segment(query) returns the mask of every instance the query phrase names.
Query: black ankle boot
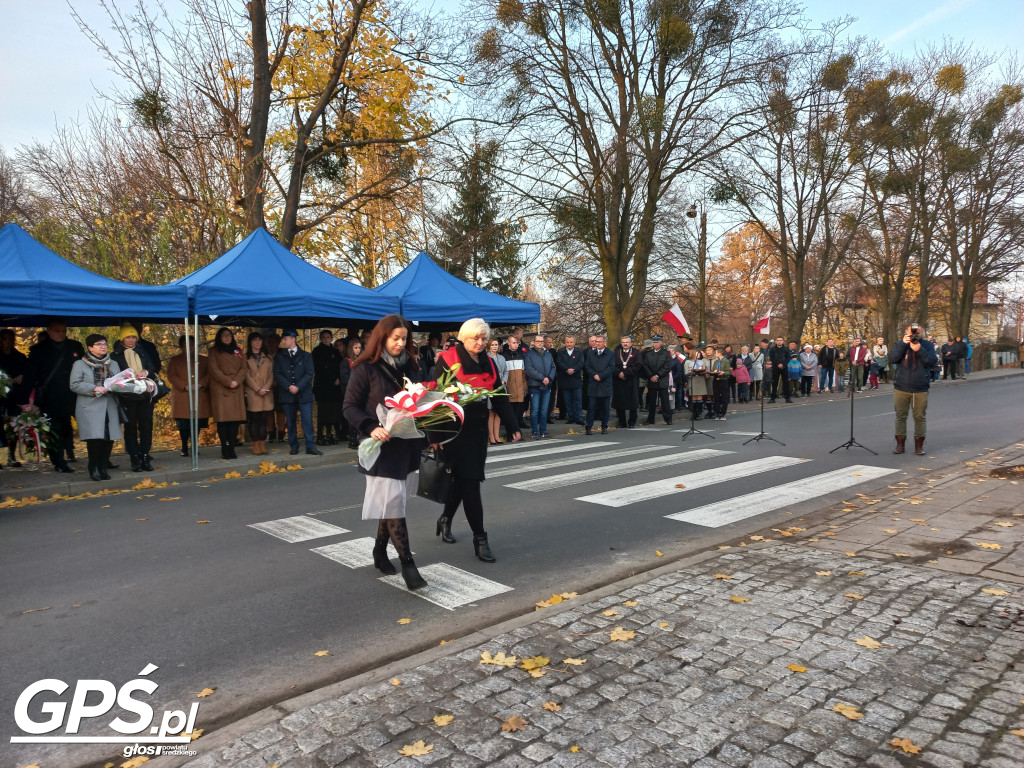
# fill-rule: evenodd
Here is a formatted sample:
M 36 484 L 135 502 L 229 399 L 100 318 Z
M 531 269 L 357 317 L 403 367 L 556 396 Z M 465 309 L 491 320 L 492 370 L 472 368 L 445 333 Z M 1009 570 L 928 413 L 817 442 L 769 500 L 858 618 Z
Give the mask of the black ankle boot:
M 376 542 L 373 551 L 374 566 L 385 575 L 393 575 L 398 571 L 390 561 L 387 555 L 387 543 Z
M 457 543 L 451 532 L 451 528 L 452 520 L 448 518 L 442 513 L 437 522 L 436 535 L 441 537 L 442 541 L 446 543 Z
M 480 560 L 484 562 L 495 562 L 495 559 L 489 548 L 487 533 L 481 535 L 472 537 L 476 556 Z
M 152 465 L 151 461 L 152 457 L 147 453 L 141 456 L 141 462 L 140 462 L 142 470 L 147 472 L 151 472 L 156 471 Z
M 131 472 L 141 472 L 142 468 L 141 457 L 137 454 L 130 454 Z
M 186 439 L 187 440 L 182 440 L 180 456 L 184 457 L 190 456 L 189 445 L 190 441 Z
M 409 590 L 415 590 L 427 586 L 427 582 L 421 576 L 412 558 L 410 557 L 401 561 L 401 570 L 403 578 Z

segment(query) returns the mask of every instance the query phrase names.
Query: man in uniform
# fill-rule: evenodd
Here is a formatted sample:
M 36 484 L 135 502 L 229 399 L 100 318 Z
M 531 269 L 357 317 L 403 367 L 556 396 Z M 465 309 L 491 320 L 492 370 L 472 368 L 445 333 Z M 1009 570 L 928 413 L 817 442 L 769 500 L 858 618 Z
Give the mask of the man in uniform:
M 663 337 L 655 334 L 651 339 L 653 344 L 652 349 L 646 351 L 642 360 L 642 367 L 647 380 L 648 395 L 647 400 L 648 416 L 646 422 L 649 426 L 654 423 L 659 401 L 661 405 L 663 416 L 666 424 L 672 424 L 672 403 L 669 395 L 670 377 L 673 362 L 671 353 L 662 347 Z

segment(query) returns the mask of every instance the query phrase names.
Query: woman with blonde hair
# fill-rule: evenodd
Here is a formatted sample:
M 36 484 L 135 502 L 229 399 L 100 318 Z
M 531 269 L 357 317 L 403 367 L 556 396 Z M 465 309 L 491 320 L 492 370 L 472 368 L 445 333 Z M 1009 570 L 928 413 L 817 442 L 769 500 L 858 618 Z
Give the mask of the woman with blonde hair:
M 483 509 L 480 485 L 485 479 L 489 412 L 496 412 L 514 443 L 521 439 L 520 429 L 507 396 L 496 396 L 464 405 L 464 423 L 457 436 L 442 446 L 445 464 L 453 469 L 453 483 L 452 494 L 437 522 L 437 534 L 446 543 L 456 543 L 450 529 L 457 509 L 462 505 L 473 534 L 475 556 L 483 562 L 494 562 L 483 521 Z M 433 378 L 437 379 L 454 369 L 457 380 L 475 387 L 491 390 L 499 389 L 502 383 L 497 364 L 484 352 L 490 331 L 486 322 L 478 317 L 464 322 L 458 334 L 458 343 L 441 353 L 437 359 Z

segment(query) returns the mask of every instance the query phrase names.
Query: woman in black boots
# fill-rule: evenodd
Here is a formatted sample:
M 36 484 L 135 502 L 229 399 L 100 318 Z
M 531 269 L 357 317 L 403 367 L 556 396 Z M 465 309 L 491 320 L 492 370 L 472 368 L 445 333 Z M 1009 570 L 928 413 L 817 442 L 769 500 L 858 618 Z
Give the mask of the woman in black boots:
M 405 516 L 407 498 L 415 493 L 416 477 L 423 443 L 422 439 L 391 439 L 390 433 L 381 425 L 376 409 L 384 404 L 384 400 L 404 388 L 404 376 L 413 379 L 418 371 L 418 363 L 405 352 L 408 334 L 403 317 L 389 314 L 378 322 L 361 354 L 352 363 L 352 370 L 343 405 L 343 415 L 363 439 L 371 438 L 382 443 L 380 454 L 371 469 L 358 468 L 366 477 L 366 489 L 362 510 L 362 519 L 378 521 L 373 557 L 375 567 L 385 574 L 395 574 L 396 570 L 386 555 L 389 538 L 398 553 L 403 579 L 410 590 L 427 586 L 413 561 Z
M 488 427 L 489 413 L 487 400 L 483 399 L 464 405 L 464 420 L 461 430 L 452 441 L 442 444 L 445 464 L 452 467 L 454 477 L 452 495 L 437 522 L 437 533 L 445 543 L 456 543 L 451 531 L 451 525 L 458 507 L 462 504 L 472 532 L 475 554 L 483 562 L 494 562 L 483 522 L 483 511 L 480 485 L 485 479 L 484 473 L 489 433 Z M 466 321 L 459 330 L 458 343 L 441 353 L 438 357 L 433 378 L 437 379 L 459 364 L 456 374 L 458 380 L 478 388 L 492 390 L 501 388 L 501 381 L 495 364 L 484 350 L 491 330 L 484 320 L 477 318 Z M 520 441 L 521 434 L 517 418 L 506 396 L 490 397 L 492 411 L 498 414 L 513 442 Z
M 210 400 L 212 417 L 217 423 L 222 459 L 237 459 L 235 447 L 238 443 L 238 426 L 246 420 L 244 385 L 246 374 L 246 364 L 245 359 L 230 329 L 223 327 L 218 330 L 208 357 L 207 367 L 210 375 Z
M 86 340 L 87 351 L 84 357 L 74 362 L 70 379 L 70 388 L 77 396 L 75 415 L 78 426 L 80 439 L 86 442 L 88 454 L 88 471 L 92 481 L 110 480 L 107 468 L 114 440 L 122 439 L 117 398 L 104 387 L 104 382 L 120 371 L 119 365 L 110 358 L 107 339 L 99 334 L 90 334 Z

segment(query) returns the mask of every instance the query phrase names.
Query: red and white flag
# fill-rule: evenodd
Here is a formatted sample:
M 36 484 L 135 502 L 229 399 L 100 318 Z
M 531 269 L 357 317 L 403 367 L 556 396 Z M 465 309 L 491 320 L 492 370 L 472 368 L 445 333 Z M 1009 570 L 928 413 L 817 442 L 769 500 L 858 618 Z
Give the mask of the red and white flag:
M 766 334 L 770 333 L 770 312 L 753 326 L 753 332 L 756 334 Z
M 674 304 L 672 308 L 662 315 L 661 319 L 665 321 L 676 331 L 677 335 L 687 335 L 691 333 L 690 328 L 687 323 L 678 304 Z

